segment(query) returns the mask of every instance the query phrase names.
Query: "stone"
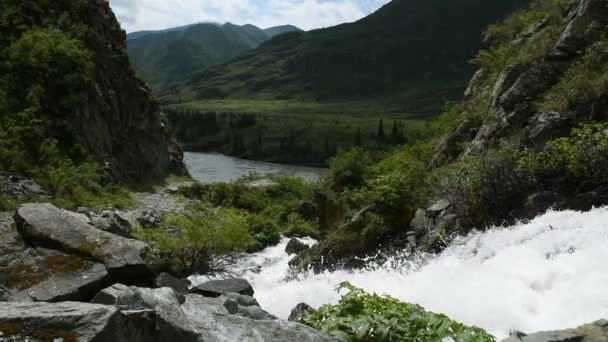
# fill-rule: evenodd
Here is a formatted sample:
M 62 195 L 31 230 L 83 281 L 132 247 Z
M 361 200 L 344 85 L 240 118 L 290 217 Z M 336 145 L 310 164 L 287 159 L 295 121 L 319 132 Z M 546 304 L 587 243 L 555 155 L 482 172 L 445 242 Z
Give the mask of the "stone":
M 520 64 L 514 64 L 506 68 L 501 74 L 495 84 L 492 94 L 491 104 L 496 107 L 499 103 L 501 96 L 510 89 L 524 71 L 526 71 L 529 67 L 528 65 Z
M 91 224 L 97 228 L 107 232 L 121 236 L 127 238 L 131 238 L 131 231 L 132 227 L 129 221 L 119 215 L 118 213 L 109 211 L 105 211 L 100 215 L 93 215 Z
M 566 21 L 567 25 L 557 42 L 554 49 L 554 55 L 565 57 L 571 57 L 575 55 L 589 43 L 591 38 L 601 32 L 602 28 L 602 24 L 606 24 L 608 20 L 608 5 L 605 0 L 580 0 L 577 6 L 572 6 L 569 12 L 566 16 Z
M 439 199 L 431 206 L 426 210 L 426 215 L 429 217 L 434 218 L 436 217 L 451 206 L 451 202 L 446 199 Z
M 545 212 L 549 209 L 553 208 L 557 206 L 558 207 L 565 202 L 565 198 L 559 194 L 554 192 L 548 191 L 544 191 L 530 194 L 525 202 L 523 212 L 519 216 L 526 218 L 531 219 Z
M 160 288 L 163 287 L 167 287 L 171 288 L 178 293 L 186 294 L 189 293 L 189 286 L 190 284 L 188 280 L 178 279 L 167 273 L 160 273 L 156 278 L 155 283 L 156 287 Z
M 293 254 L 297 254 L 301 252 L 310 248 L 309 246 L 299 240 L 295 238 L 291 238 L 286 247 L 285 252 L 289 255 Z
M 568 329 L 560 331 L 542 332 L 531 334 L 526 334 L 519 332 L 512 333 L 510 337 L 502 341 L 505 342 L 603 342 L 608 341 L 608 320 L 601 320 L 590 324 L 584 325 L 574 329 Z
M 289 321 L 301 322 L 306 314 L 312 310 L 314 310 L 311 306 L 306 303 L 300 303 L 296 305 L 296 306 L 291 312 L 288 318 Z
M 171 288 L 148 289 L 115 285 L 103 291 L 94 300 L 119 306 L 123 310 L 151 309 L 156 313 L 156 325 L 155 329 L 158 333 L 153 341 L 194 341 L 217 342 L 242 341 L 291 341 L 314 342 L 337 341 L 332 338 L 324 335 L 306 326 L 293 322 L 278 320 L 257 306 L 243 307 L 232 297 L 209 298 L 194 294 L 185 295 L 185 302 L 181 304 Z
M 161 222 L 160 215 L 152 211 L 142 211 L 138 217 L 136 219 L 137 223 L 143 227 L 148 228 L 156 228 L 160 227 Z
M 245 307 L 257 306 L 258 307 L 260 306 L 256 299 L 253 297 L 236 293 L 228 293 L 223 296 L 236 300 L 239 305 Z
M 311 221 L 315 219 L 316 219 L 316 207 L 313 202 L 306 201 L 302 201 L 294 210 L 294 211 L 306 220 Z
M 571 123 L 569 119 L 558 112 L 541 112 L 534 115 L 530 120 L 523 132 L 523 138 L 525 146 L 530 146 L 538 148 L 542 148 L 548 141 L 568 135 L 571 130 Z
M 192 293 L 199 294 L 208 297 L 218 297 L 224 294 L 231 293 L 236 293 L 250 296 L 254 296 L 254 290 L 249 282 L 243 279 L 226 279 L 222 280 L 214 280 L 203 283 L 196 286 L 189 290 Z
M 114 282 L 123 282 L 131 284 L 152 284 L 155 276 L 144 260 L 148 252 L 148 246 L 140 241 L 128 239 L 99 230 L 69 215 L 65 215 L 62 211 L 50 204 L 40 204 L 36 203 L 21 205 L 15 215 L 16 227 L 24 241 L 29 245 L 53 249 L 88 260 L 104 264 L 110 276 Z
M 0 330 L 2 336 L 10 338 L 14 341 L 37 341 L 128 342 L 162 341 L 155 337 L 154 323 L 155 313 L 151 310 L 137 310 L 121 312 L 118 307 L 86 303 L 67 302 L 59 303 L 32 303 L 13 302 L 9 303 L 0 303 Z
M 418 209 L 415 214 L 410 224 L 410 229 L 415 232 L 418 233 L 425 233 L 428 231 L 427 227 L 427 223 L 426 210 L 422 209 Z
M 6 173 L 0 173 L 0 193 L 11 198 L 19 201 L 23 201 L 33 199 L 40 199 L 47 198 L 49 195 L 48 191 L 39 184 L 32 180 L 27 178 Z

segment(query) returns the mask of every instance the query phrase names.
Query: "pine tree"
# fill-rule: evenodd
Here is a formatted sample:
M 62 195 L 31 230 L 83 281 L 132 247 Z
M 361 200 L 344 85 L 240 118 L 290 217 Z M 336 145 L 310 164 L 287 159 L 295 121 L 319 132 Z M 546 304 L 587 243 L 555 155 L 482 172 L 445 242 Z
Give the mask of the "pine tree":
M 380 119 L 379 122 L 378 128 L 377 139 L 382 142 L 383 141 L 385 140 L 385 134 L 384 130 L 383 119 Z

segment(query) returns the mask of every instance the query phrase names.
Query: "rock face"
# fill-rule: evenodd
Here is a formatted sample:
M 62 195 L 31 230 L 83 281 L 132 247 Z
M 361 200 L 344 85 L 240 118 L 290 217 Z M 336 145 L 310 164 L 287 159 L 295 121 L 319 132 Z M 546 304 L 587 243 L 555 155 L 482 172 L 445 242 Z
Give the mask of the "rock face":
M 0 224 L 0 239 L 4 242 L 0 247 L 0 284 L 7 289 L 10 301 L 45 301 L 50 302 L 87 300 L 93 297 L 98 291 L 115 282 L 147 285 L 153 283 L 153 274 L 144 261 L 143 256 L 147 251 L 147 246 L 142 242 L 126 239 L 97 229 L 85 223 L 78 218 L 49 204 L 25 204 L 18 209 L 14 224 Z
M 206 297 L 218 297 L 224 294 L 231 293 L 236 293 L 244 295 L 252 296 L 254 295 L 254 291 L 250 283 L 243 279 L 226 279 L 224 280 L 214 280 L 203 283 L 192 288 L 190 292 L 202 295 Z
M 0 194 L 3 194 L 11 198 L 21 201 L 47 197 L 49 194 L 42 186 L 30 179 L 23 177 L 4 173 L 0 173 Z
M 335 340 L 300 324 L 278 320 L 261 309 L 253 298 L 236 294 L 229 294 L 216 298 L 210 298 L 192 294 L 186 295 L 183 301 L 170 288 L 150 289 L 131 287 L 118 284 L 101 292 L 92 301 L 112 306 L 117 305 L 122 308 L 152 309 L 156 314 L 156 326 L 157 336 L 155 341 L 202 341 L 211 342 L 250 341 L 333 341 Z
M 561 331 L 545 332 L 536 333 L 528 335 L 518 332 L 512 333 L 510 337 L 502 342 L 601 342 L 608 341 L 608 321 L 604 320 L 601 320 L 594 323 L 582 326 L 575 329 L 570 329 Z

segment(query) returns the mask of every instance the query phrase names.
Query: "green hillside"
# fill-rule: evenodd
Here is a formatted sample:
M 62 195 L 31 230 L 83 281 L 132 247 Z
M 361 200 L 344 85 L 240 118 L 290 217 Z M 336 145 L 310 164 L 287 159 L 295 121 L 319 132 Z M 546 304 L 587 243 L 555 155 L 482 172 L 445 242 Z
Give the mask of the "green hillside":
M 375 13 L 357 22 L 309 32 L 294 32 L 279 36 L 263 44 L 259 48 L 243 53 L 228 63 L 195 74 L 189 82 L 171 96 L 163 94 L 165 100 L 174 102 L 197 99 L 241 98 L 254 99 L 301 99 L 319 101 L 329 101 L 339 99 L 358 99 L 365 97 L 389 96 L 407 106 L 408 111 L 435 111 L 442 105 L 443 100 L 459 98 L 473 70 L 469 62 L 482 45 L 482 33 L 487 25 L 495 22 L 527 2 L 526 0 L 454 0 L 450 1 L 434 0 L 421 1 L 411 0 L 394 0 Z
M 167 86 L 174 82 L 179 82 L 188 79 L 193 73 L 227 61 L 244 51 L 255 48 L 276 34 L 299 29 L 289 26 L 271 28 L 269 32 L 251 25 L 238 26 L 230 23 L 222 25 L 210 23 L 202 23 L 157 32 L 143 31 L 130 34 L 128 41 L 128 51 L 132 61 L 145 79 L 156 89 Z

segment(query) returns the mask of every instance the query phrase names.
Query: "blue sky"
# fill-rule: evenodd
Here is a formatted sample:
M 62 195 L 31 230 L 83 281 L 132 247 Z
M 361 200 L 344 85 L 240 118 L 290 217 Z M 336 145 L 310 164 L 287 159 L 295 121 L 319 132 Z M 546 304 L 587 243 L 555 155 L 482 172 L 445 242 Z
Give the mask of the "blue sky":
M 143 30 L 155 30 L 173 27 L 198 22 L 216 22 L 220 23 L 229 22 L 236 24 L 253 24 L 262 28 L 279 25 L 292 24 L 307 30 L 331 26 L 342 23 L 355 21 L 374 11 L 391 0 L 109 0 L 112 7 L 123 27 L 128 32 Z

